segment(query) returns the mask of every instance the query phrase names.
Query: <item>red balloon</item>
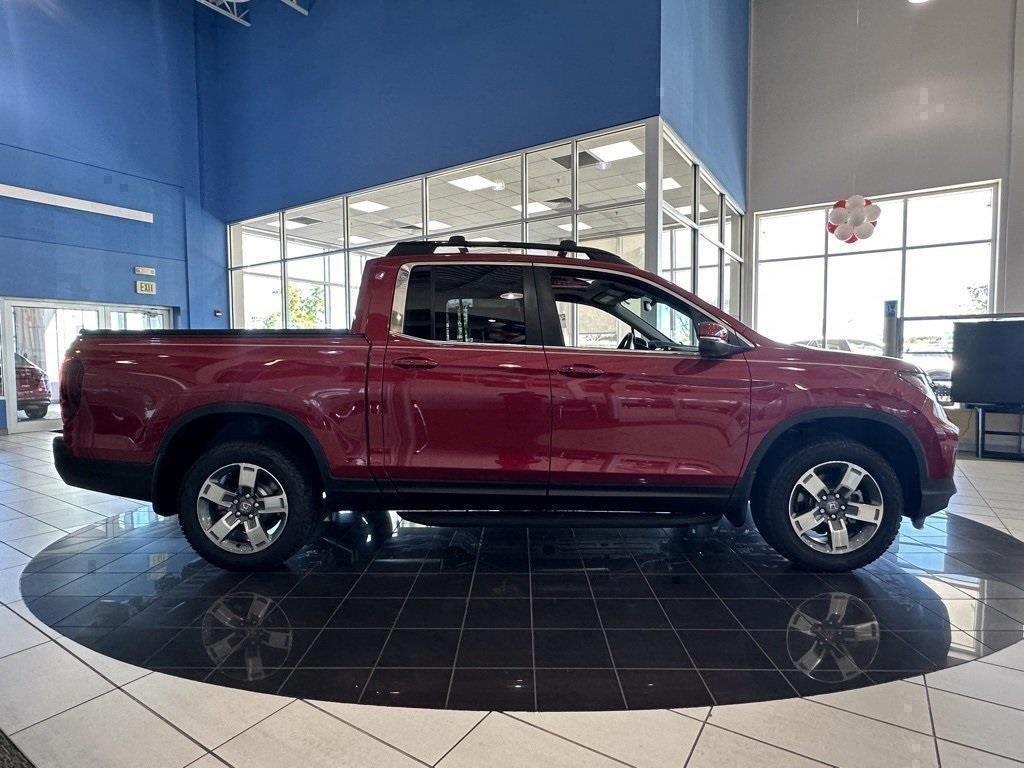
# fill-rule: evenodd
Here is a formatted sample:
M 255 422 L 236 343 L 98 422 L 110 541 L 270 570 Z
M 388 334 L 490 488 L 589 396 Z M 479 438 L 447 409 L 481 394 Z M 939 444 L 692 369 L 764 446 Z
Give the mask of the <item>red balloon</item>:
M 830 234 L 834 233 L 838 226 L 838 225 L 828 220 L 827 225 L 827 229 Z
M 836 202 L 834 207 L 841 208 L 845 208 L 847 204 L 847 203 L 846 199 L 841 199 Z
M 852 244 L 858 241 L 858 238 L 855 234 L 850 236 L 845 242 L 849 244 Z

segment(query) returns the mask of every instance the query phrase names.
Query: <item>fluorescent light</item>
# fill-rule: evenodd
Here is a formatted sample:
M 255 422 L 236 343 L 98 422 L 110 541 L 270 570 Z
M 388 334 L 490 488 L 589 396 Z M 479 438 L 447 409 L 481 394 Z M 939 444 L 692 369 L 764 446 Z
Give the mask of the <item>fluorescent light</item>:
M 499 242 L 496 238 L 485 236 L 476 236 L 468 238 L 468 239 L 480 242 Z
M 662 190 L 667 191 L 677 189 L 681 186 L 673 177 L 667 177 L 662 180 Z M 646 182 L 640 182 L 636 185 L 642 190 L 646 191 Z
M 350 235 L 349 240 L 349 244 L 355 245 L 364 244 L 370 242 L 370 239 L 356 235 Z
M 686 216 L 691 216 L 692 210 L 692 206 L 686 205 L 688 206 L 679 206 L 675 209 L 680 213 Z M 699 210 L 701 214 L 708 213 L 709 209 L 701 202 L 699 205 Z
M 541 213 L 552 210 L 551 207 L 539 202 L 529 202 L 527 205 L 527 214 L 534 214 Z M 522 212 L 522 205 L 517 204 L 510 207 L 519 212 Z
M 350 208 L 365 213 L 372 213 L 388 209 L 390 207 L 371 200 L 365 200 L 355 203 L 350 203 Z
M 441 230 L 451 228 L 451 225 L 448 224 L 441 221 L 433 220 L 428 220 L 428 229 L 432 231 Z
M 523 298 L 524 294 L 520 292 L 513 292 L 505 292 L 499 295 L 499 298 L 506 300 L 519 300 Z
M 592 228 L 591 226 L 583 222 L 578 222 L 577 227 L 578 231 L 582 231 L 587 230 Z M 571 232 L 572 228 L 571 224 L 561 224 L 557 227 L 567 232 Z
M 623 159 L 642 155 L 643 153 L 633 142 L 627 140 L 585 150 L 603 162 L 608 163 Z
M 448 183 L 467 191 L 479 191 L 485 189 L 497 189 L 497 183 L 477 174 L 468 176 L 448 181 Z

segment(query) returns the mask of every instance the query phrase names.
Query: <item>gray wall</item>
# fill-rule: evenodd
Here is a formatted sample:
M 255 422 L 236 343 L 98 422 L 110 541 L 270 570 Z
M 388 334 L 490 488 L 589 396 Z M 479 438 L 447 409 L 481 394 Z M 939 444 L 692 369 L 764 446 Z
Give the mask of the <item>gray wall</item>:
M 1007 311 L 1024 310 L 1024 207 L 1017 198 L 1024 195 L 1024 158 L 1013 146 L 1024 141 L 1011 127 L 1024 119 L 1024 92 L 1017 101 L 1020 120 L 1013 121 L 1014 88 L 1024 91 L 1024 71 L 1014 77 L 1015 28 L 1024 46 L 1024 22 L 1018 23 L 1016 0 L 934 0 L 917 6 L 904 0 L 754 0 L 752 13 L 749 190 L 750 212 L 833 200 L 854 193 L 883 194 L 991 179 L 1003 179 L 1001 256 L 1004 263 L 997 288 L 998 308 Z

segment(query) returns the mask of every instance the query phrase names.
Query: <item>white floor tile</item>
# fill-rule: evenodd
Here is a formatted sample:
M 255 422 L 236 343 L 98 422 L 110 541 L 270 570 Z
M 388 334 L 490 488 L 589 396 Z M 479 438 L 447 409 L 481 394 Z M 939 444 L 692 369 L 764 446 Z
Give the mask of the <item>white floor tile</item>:
M 123 688 L 163 717 L 189 734 L 208 749 L 214 749 L 289 703 L 289 698 L 250 692 L 228 687 L 210 685 L 160 673 L 155 673 L 144 676 Z
M 926 675 L 926 679 L 930 688 L 958 693 L 1001 705 L 1024 709 L 1024 672 L 985 664 L 970 663 Z
M 293 765 L 309 768 L 405 768 L 422 764 L 331 716 L 301 701 L 295 701 L 219 748 L 216 753 L 232 765 L 248 768 L 277 768 Z
M 51 532 L 57 530 L 52 526 L 30 517 L 21 517 L 23 518 L 0 522 L 0 541 L 10 544 L 19 539 L 23 539 L 29 536 Z
M 578 768 L 582 766 L 589 768 L 621 767 L 621 763 L 499 713 L 492 713 L 461 742 L 438 764 L 439 768 L 538 768 Z
M 639 768 L 667 768 L 680 765 L 690 751 L 701 728 L 701 722 L 666 710 L 646 710 L 617 712 L 568 712 L 516 713 L 512 716 Z
M 701 721 L 706 720 L 711 711 L 711 707 L 693 707 L 689 708 L 681 708 L 673 709 L 673 711 Z
M 128 664 L 108 656 L 103 655 L 77 643 L 61 635 L 57 635 L 54 640 L 71 653 L 83 661 L 90 667 L 117 686 L 123 686 L 148 674 L 152 674 L 150 670 Z
M 929 692 L 936 736 L 1017 760 L 1024 760 L 1024 712 L 934 689 Z
M 10 546 L 22 552 L 31 557 L 33 557 L 51 544 L 67 536 L 69 532 L 51 527 L 49 531 L 37 534 L 11 542 Z
M 1022 765 L 1019 762 L 976 750 L 962 745 L 938 739 L 938 748 L 942 768 L 1009 768 Z
M 703 729 L 689 762 L 685 763 L 687 768 L 749 768 L 753 766 L 760 768 L 813 768 L 824 764 L 711 725 L 707 725 Z
M 200 747 L 123 693 L 115 690 L 12 736 L 14 742 L 38 768 L 140 768 L 182 768 L 203 755 Z
M 48 642 L 0 659 L 0 691 L 4 692 L 0 700 L 0 729 L 11 734 L 94 697 L 112 688 L 110 684 L 55 643 Z
M 800 699 L 790 699 L 782 701 L 714 707 L 708 723 L 796 752 L 808 757 L 840 766 L 877 767 L 886 768 L 915 765 L 921 768 L 937 765 L 932 737 Z
M 228 764 L 224 762 L 213 754 L 206 754 L 198 760 L 188 765 L 187 768 L 228 768 Z
M 4 569 L 27 564 L 31 558 L 24 553 L 5 544 L 0 543 L 0 569 Z
M 17 614 L 6 607 L 0 607 L 0 658 L 49 641 L 47 636 L 37 630 Z
M 487 712 L 458 711 L 385 707 L 316 701 L 311 703 L 326 711 L 419 759 L 432 765 L 442 757 L 485 716 Z
M 813 697 L 810 700 L 883 721 L 890 724 L 930 734 L 932 730 L 927 697 L 924 687 L 903 681 L 889 683 L 844 691 Z
M 66 531 L 82 525 L 99 523 L 103 521 L 104 517 L 88 510 L 70 506 L 69 508 L 33 515 L 36 519 Z

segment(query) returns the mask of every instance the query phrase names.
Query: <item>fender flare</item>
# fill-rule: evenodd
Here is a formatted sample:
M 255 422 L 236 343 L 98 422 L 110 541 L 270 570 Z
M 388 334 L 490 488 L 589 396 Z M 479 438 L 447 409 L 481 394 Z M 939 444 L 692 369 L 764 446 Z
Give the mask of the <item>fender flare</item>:
M 746 518 L 746 508 L 757 472 L 762 461 L 780 437 L 789 430 L 799 425 L 830 418 L 846 418 L 882 424 L 896 430 L 910 446 L 916 460 L 920 481 L 928 477 L 927 466 L 923 449 L 918 438 L 908 426 L 891 414 L 871 408 L 838 406 L 812 409 L 791 416 L 776 424 L 763 438 L 751 454 L 744 472 L 729 501 L 725 516 L 736 525 L 742 525 Z

